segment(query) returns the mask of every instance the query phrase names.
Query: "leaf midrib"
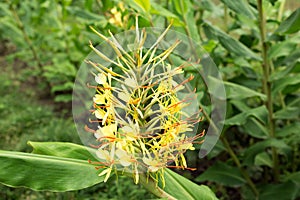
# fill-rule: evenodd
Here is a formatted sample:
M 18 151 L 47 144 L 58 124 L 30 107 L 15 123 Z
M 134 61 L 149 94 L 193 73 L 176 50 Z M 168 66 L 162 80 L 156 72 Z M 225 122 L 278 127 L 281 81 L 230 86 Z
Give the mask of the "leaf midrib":
M 38 159 L 46 161 L 52 160 L 56 160 L 57 162 L 68 163 L 76 163 L 82 165 L 87 165 L 92 166 L 91 164 L 84 160 L 69 158 L 65 158 L 60 157 L 43 155 L 26 153 L 21 152 L 17 152 L 11 151 L 12 152 L 4 151 L 0 150 L 0 157 L 4 156 L 4 157 L 8 158 L 7 157 L 18 159 L 22 159 L 26 158 L 26 160 L 31 160 Z
M 190 196 L 190 199 L 196 199 L 193 195 L 189 193 L 186 187 L 182 184 L 180 184 L 180 180 L 176 179 L 177 178 L 173 176 L 168 170 L 167 168 L 166 172 L 170 178 L 172 178 L 174 180 L 173 183 L 175 182 L 175 183 L 183 188 L 184 188 L 184 192 L 189 196 Z

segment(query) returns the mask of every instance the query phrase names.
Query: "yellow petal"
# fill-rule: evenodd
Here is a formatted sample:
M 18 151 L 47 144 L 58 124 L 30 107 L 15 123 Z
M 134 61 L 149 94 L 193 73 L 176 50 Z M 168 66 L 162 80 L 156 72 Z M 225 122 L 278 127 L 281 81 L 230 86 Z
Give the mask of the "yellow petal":
M 110 161 L 110 159 L 109 152 L 106 150 L 99 149 L 96 153 L 97 156 L 101 159 L 108 161 Z
M 136 81 L 132 78 L 126 78 L 124 81 L 125 84 L 131 87 L 136 88 L 137 86 L 137 85 Z
M 102 73 L 101 74 L 99 73 L 95 78 L 95 80 L 98 84 L 103 85 L 105 82 L 106 84 L 106 75 Z
M 130 98 L 130 94 L 128 94 L 124 92 L 120 92 L 118 95 L 118 97 L 122 100 L 127 103 L 128 101 L 129 103 Z
M 104 95 L 96 94 L 93 98 L 94 103 L 99 104 L 105 104 L 105 96 Z

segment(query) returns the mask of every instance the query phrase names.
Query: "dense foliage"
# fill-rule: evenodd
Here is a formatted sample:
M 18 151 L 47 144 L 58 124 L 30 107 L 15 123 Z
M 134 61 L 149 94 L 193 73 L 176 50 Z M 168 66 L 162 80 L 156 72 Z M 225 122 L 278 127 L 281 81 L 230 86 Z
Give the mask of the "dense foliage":
M 23 69 L 18 69 L 22 74 L 16 77 L 21 83 L 2 78 L 1 94 L 0 111 L 1 115 L 13 118 L 7 121 L 1 120 L 1 138 L 7 138 L 9 134 L 19 134 L 26 139 L 26 131 L 32 130 L 38 140 L 40 132 L 52 132 L 57 125 L 50 112 L 39 111 L 29 106 L 24 110 L 25 104 L 12 105 L 12 96 L 18 97 L 15 90 L 7 90 L 3 86 L 21 88 L 22 84 L 30 79 L 35 85 L 31 88 L 39 92 L 46 90 L 46 96 L 57 101 L 67 102 L 71 100 L 71 92 L 77 69 L 89 51 L 88 40 L 100 41 L 89 29 L 90 24 L 106 35 L 108 29 L 115 33 L 131 29 L 135 22 L 135 17 L 138 12 L 140 27 L 163 27 L 173 20 L 173 29 L 189 36 L 196 43 L 201 45 L 210 55 L 223 75 L 227 98 L 227 114 L 224 128 L 218 143 L 205 159 L 199 159 L 197 151 L 188 152 L 188 165 L 197 168 L 196 172 L 186 172 L 182 174 L 194 182 L 211 187 L 220 199 L 289 199 L 296 199 L 300 197 L 300 157 L 299 152 L 300 108 L 300 33 L 300 5 L 296 1 L 274 0 L 245 0 L 235 1 L 229 0 L 211 1 L 207 0 L 195 1 L 175 0 L 145 1 L 135 0 L 113 1 L 106 0 L 68 1 L 42 0 L 36 1 L 15 1 L 8 3 L 0 2 L 0 37 L 3 47 L 15 50 L 5 57 L 8 62 L 24 62 Z M 211 123 L 209 99 L 202 97 L 201 102 L 206 120 L 205 126 Z M 64 138 L 57 133 L 57 138 L 41 137 L 45 140 L 56 140 L 77 142 Z M 10 103 L 12 107 L 21 107 L 15 112 L 25 112 L 16 116 L 12 115 L 11 108 L 5 109 Z M 191 81 L 194 87 L 205 89 L 199 79 Z M 12 146 L 17 145 L 24 140 L 14 136 Z M 59 121 L 61 127 L 70 126 L 69 122 Z M 1 145 L 7 145 L 9 139 L 4 139 Z M 186 72 L 187 76 L 196 72 L 191 70 Z M 25 150 L 23 147 L 16 150 Z

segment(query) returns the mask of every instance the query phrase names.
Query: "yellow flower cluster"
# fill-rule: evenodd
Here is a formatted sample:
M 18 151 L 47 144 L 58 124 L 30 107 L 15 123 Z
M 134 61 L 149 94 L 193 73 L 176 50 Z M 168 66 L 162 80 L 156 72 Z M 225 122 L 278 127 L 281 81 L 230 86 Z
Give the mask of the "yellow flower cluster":
M 118 5 L 112 8 L 109 13 L 109 18 L 108 22 L 115 25 L 116 26 L 124 28 L 126 28 L 127 23 L 129 16 L 130 15 L 124 15 L 123 17 L 123 13 L 125 12 L 124 4 L 123 2 L 119 2 Z
M 93 113 L 97 119 L 98 125 L 98 129 L 94 131 L 94 135 L 99 144 L 97 154 L 101 164 L 105 168 L 98 176 L 105 176 L 104 182 L 110 177 L 112 171 L 124 171 L 132 174 L 136 184 L 139 180 L 139 173 L 146 173 L 158 182 L 160 179 L 164 186 L 164 169 L 168 167 L 174 167 L 184 169 L 188 168 L 184 155 L 186 150 L 194 150 L 193 143 L 198 136 L 193 137 L 189 137 L 184 133 L 192 131 L 193 126 L 189 121 L 191 116 L 182 109 L 189 105 L 186 99 L 179 99 L 178 92 L 185 89 L 185 84 L 193 77 L 181 82 L 176 81 L 175 77 L 183 73 L 182 67 L 177 67 L 173 68 L 166 62 L 166 58 L 169 56 L 179 43 L 177 42 L 161 53 L 157 54 L 157 46 L 161 39 L 168 31 L 169 27 L 162 34 L 153 46 L 146 51 L 142 48 L 147 37 L 145 30 L 140 33 L 137 27 L 137 47 L 132 53 L 126 53 L 111 33 L 111 39 L 104 36 L 93 29 L 94 32 L 111 45 L 117 56 L 115 60 L 111 60 L 91 44 L 90 46 L 98 56 L 111 63 L 116 70 L 104 66 L 100 63 L 88 62 L 98 71 L 95 75 L 96 87 L 96 93 L 93 98 L 94 108 Z

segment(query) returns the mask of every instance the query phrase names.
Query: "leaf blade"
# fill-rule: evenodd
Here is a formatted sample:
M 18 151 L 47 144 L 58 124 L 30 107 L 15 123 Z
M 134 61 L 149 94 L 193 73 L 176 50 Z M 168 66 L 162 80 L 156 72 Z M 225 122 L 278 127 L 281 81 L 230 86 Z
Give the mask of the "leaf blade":
M 207 37 L 209 38 L 213 37 L 217 37 L 222 46 L 229 52 L 236 55 L 237 56 L 242 56 L 246 58 L 251 58 L 256 60 L 261 61 L 261 58 L 253 52 L 253 51 L 243 44 L 236 39 L 219 29 L 207 23 L 204 23 L 203 27 L 205 32 L 207 32 Z
M 296 32 L 300 30 L 300 8 L 299 8 L 291 14 L 287 19 L 282 22 L 276 31 L 277 32 L 285 34 L 291 34 Z
M 0 181 L 2 184 L 14 187 L 27 187 L 36 190 L 46 190 L 59 192 L 75 190 L 86 188 L 101 182 L 103 181 L 103 177 L 96 176 L 99 172 L 90 163 L 89 165 L 88 161 L 76 159 L 64 158 L 26 153 L 5 151 L 0 151 Z M 21 166 L 22 170 L 19 170 Z
M 245 0 L 236 1 L 228 0 L 221 0 L 224 4 L 230 8 L 230 9 L 239 14 L 244 15 L 250 18 L 251 19 L 255 19 L 255 16 L 249 5 Z
M 144 11 L 149 12 L 149 11 L 151 7 L 150 2 L 150 0 L 134 0 L 135 3 L 141 7 Z
M 212 181 L 228 186 L 233 186 L 231 187 L 243 185 L 246 181 L 243 177 L 239 170 L 235 167 L 229 166 L 228 164 L 220 162 L 217 162 L 216 164 L 206 170 L 206 171 L 196 178 L 197 181 Z
M 200 186 L 194 183 L 180 175 L 168 169 L 166 169 L 165 174 L 166 185 L 164 189 L 164 190 L 173 196 L 178 199 L 199 200 L 213 200 L 217 199 L 215 195 L 208 187 L 204 185 L 200 185 Z
M 185 198 L 186 200 L 186 196 L 181 194 L 185 194 L 190 197 L 189 199 L 201 199 L 205 200 L 208 199 L 212 199 L 212 200 L 216 199 L 215 195 L 208 187 L 203 185 L 199 186 L 189 180 L 170 170 L 166 169 L 165 173 L 165 177 L 166 185 L 164 189 L 168 193 L 176 198 L 180 199 Z M 95 150 L 90 148 L 84 147 L 84 146 L 71 143 L 55 142 L 28 142 L 34 149 L 34 153 L 40 153 L 54 156 L 58 156 L 68 158 L 72 157 L 70 158 L 86 159 L 90 158 L 90 155 L 93 155 Z M 188 188 L 184 187 L 184 184 L 189 186 Z M 174 187 L 175 184 L 178 187 Z

